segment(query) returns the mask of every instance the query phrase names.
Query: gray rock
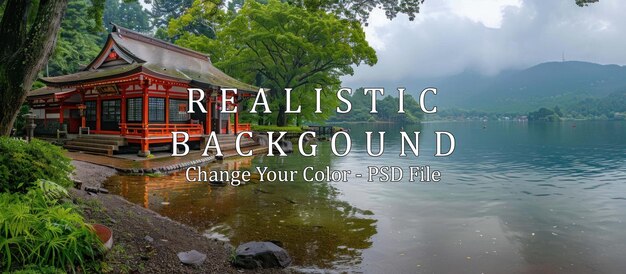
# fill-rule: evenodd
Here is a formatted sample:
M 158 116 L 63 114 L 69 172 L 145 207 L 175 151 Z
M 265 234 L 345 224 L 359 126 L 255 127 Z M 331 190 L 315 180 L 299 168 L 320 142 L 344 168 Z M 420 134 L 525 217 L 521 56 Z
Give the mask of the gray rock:
M 145 240 L 149 242 L 153 242 L 155 240 L 153 238 L 147 235 L 144 237 L 144 241 Z
M 255 135 L 253 138 L 253 140 L 259 144 L 261 146 L 267 146 L 269 143 L 268 137 L 265 135 Z
M 189 265 L 193 265 L 198 266 L 202 264 L 206 259 L 207 258 L 206 254 L 201 253 L 195 250 L 190 250 L 192 251 L 184 252 L 179 252 L 177 255 L 180 261 L 184 264 Z
M 85 185 L 84 190 L 89 193 L 93 193 L 95 194 L 99 192 L 98 189 L 99 188 L 86 186 Z
M 286 250 L 271 242 L 250 242 L 239 245 L 235 251 L 236 255 L 233 263 L 235 266 L 248 269 L 263 268 L 274 268 L 279 267 L 283 268 L 289 266 L 292 261 Z
M 289 153 L 293 152 L 293 145 L 291 141 L 285 141 L 280 144 L 282 149 L 283 149 L 285 153 Z

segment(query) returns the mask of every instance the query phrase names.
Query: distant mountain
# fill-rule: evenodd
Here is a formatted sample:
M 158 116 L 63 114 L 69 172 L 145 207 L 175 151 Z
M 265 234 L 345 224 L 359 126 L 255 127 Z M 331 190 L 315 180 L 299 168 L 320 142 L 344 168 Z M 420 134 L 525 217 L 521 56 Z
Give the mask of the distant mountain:
M 603 98 L 612 93 L 626 90 L 626 66 L 604 65 L 585 62 L 569 61 L 567 62 L 553 62 L 543 63 L 520 71 L 508 71 L 492 76 L 485 76 L 472 72 L 465 72 L 454 76 L 428 80 L 412 81 L 411 86 L 421 87 L 432 86 L 437 87 L 440 91 L 433 102 L 446 109 L 453 108 L 497 112 L 517 112 L 522 113 L 536 110 L 541 107 L 553 107 L 557 105 L 565 107 L 577 105 L 581 100 L 592 98 Z M 417 95 L 419 91 L 412 90 L 413 95 Z

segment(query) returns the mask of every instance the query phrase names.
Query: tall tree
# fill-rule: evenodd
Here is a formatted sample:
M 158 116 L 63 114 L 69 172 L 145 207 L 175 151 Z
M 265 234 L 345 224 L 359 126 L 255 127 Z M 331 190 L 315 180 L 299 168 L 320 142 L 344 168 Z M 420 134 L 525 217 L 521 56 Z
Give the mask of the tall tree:
M 179 17 L 170 19 L 167 29 L 167 36 L 176 41 L 182 34 L 188 34 L 196 36 L 203 36 L 213 40 L 216 36 L 216 31 L 217 25 L 224 22 L 223 17 L 225 13 L 221 9 L 223 2 L 222 0 L 195 0 L 191 6 L 187 9 Z
M 149 11 L 142 7 L 139 2 L 132 2 L 128 3 L 118 0 L 107 0 L 105 5 L 103 17 L 105 26 L 110 23 L 115 23 L 127 28 L 140 32 L 147 33 L 153 30 L 150 21 L 151 19 Z
M 158 28 L 166 27 L 170 19 L 180 17 L 184 13 L 187 8 L 191 7 L 194 0 L 151 0 L 152 8 L 150 13 L 153 20 L 153 27 Z
M 95 24 L 95 20 L 89 16 L 88 11 L 90 5 L 89 0 L 69 0 L 68 6 L 62 21 L 60 30 L 58 36 L 58 41 L 49 62 L 44 75 L 56 76 L 75 72 L 80 69 L 80 65 L 86 65 L 97 55 L 100 50 L 101 37 L 100 36 L 100 31 L 94 28 Z
M 212 48 L 219 48 L 221 57 L 213 61 L 220 67 L 232 74 L 248 80 L 255 79 L 260 75 L 264 79 L 261 84 L 270 89 L 269 98 L 278 106 L 276 125 L 283 126 L 287 124 L 286 105 L 284 88 L 293 88 L 293 98 L 304 98 L 297 93 L 305 92 L 315 96 L 312 87 L 321 87 L 330 92 L 329 87 L 339 86 L 341 76 L 353 73 L 353 65 L 365 64 L 372 65 L 377 61 L 375 52 L 366 41 L 364 32 L 360 23 L 344 19 L 322 10 L 310 11 L 300 7 L 274 0 L 270 0 L 266 5 L 253 1 L 246 2 L 237 15 L 225 28 L 218 33 L 218 40 L 212 41 L 202 37 L 187 34 L 176 43 L 192 47 L 206 43 Z
M 54 47 L 62 16 L 67 5 L 67 0 L 40 0 L 38 4 L 33 1 L 15 0 L 8 0 L 0 24 L 0 75 L 0 135 L 10 135 L 13 123 L 26 96 L 39 72 L 48 59 Z M 29 16 L 31 12 L 35 13 L 33 21 L 29 24 Z
M 64 12 L 67 7 L 68 0 L 0 0 L 0 10 L 2 14 L 0 21 L 0 69 L 0 135 L 9 135 L 16 117 L 39 72 L 48 61 L 54 48 Z M 88 9 L 88 14 L 95 20 L 94 29 L 101 29 L 102 23 L 102 14 L 105 0 L 91 0 L 91 5 Z

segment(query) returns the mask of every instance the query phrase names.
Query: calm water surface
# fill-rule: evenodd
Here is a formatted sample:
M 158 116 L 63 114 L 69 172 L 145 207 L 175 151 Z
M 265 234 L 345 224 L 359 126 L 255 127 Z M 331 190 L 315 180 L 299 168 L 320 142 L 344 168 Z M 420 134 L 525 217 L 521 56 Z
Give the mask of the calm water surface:
M 352 177 L 349 183 L 307 183 L 300 179 L 295 182 L 253 183 L 238 187 L 213 187 L 200 183 L 187 183 L 183 173 L 160 177 L 132 176 L 114 176 L 106 183 L 108 188 L 134 202 L 206 232 L 209 237 L 229 239 L 233 245 L 252 240 L 280 240 L 293 257 L 300 270 L 343 270 L 372 273 L 621 273 L 626 267 L 626 227 L 623 222 L 626 218 L 626 122 L 568 122 L 548 124 L 542 123 L 492 122 L 483 127 L 483 123 L 430 123 L 417 127 L 405 127 L 406 131 L 420 131 L 420 157 L 400 158 L 399 127 L 391 125 L 349 125 L 353 142 L 352 153 L 345 157 L 331 156 L 328 143 L 321 143 L 319 157 L 306 158 L 296 154 L 285 157 L 260 157 L 230 160 L 208 167 L 214 169 L 253 169 L 258 166 L 279 170 L 301 170 L 305 167 L 343 169 L 365 174 L 368 166 L 393 165 L 402 167 L 426 165 L 443 173 L 440 183 L 409 183 L 407 177 L 400 183 L 368 183 L 365 178 Z M 451 157 L 433 158 L 435 148 L 434 132 L 438 130 L 451 131 L 457 139 L 457 149 Z M 384 156 L 370 157 L 365 153 L 365 129 L 376 131 L 387 131 Z

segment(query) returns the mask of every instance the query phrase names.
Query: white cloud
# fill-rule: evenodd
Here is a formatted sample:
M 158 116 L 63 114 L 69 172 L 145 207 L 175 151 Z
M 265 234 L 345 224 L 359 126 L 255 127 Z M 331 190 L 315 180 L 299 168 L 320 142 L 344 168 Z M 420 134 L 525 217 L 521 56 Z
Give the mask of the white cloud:
M 513 7 L 519 7 L 523 4 L 521 0 L 452 0 L 445 0 L 446 8 L 455 15 L 469 19 L 474 22 L 480 23 L 489 28 L 499 28 L 503 18 L 503 13 L 506 8 Z
M 585 8 L 576 7 L 574 0 L 547 1 L 543 0 L 427 0 L 415 21 L 411 22 L 403 15 L 390 22 L 383 14 L 376 12 L 372 14 L 369 26 L 365 29 L 368 41 L 376 49 L 379 61 L 374 67 L 361 66 L 356 68 L 354 77 L 344 77 L 344 84 L 355 87 L 370 85 L 374 86 L 394 81 L 400 86 L 404 80 L 453 75 L 470 69 L 485 74 L 494 74 L 503 70 L 523 68 L 547 61 L 560 60 L 563 53 L 567 59 L 604 63 L 626 64 L 626 18 L 621 11 L 626 10 L 626 1 L 614 0 L 604 0 Z

